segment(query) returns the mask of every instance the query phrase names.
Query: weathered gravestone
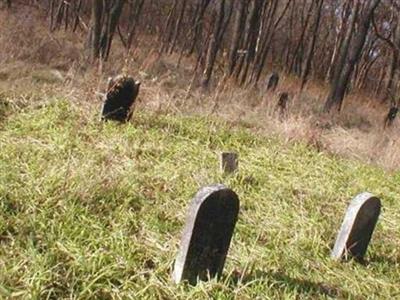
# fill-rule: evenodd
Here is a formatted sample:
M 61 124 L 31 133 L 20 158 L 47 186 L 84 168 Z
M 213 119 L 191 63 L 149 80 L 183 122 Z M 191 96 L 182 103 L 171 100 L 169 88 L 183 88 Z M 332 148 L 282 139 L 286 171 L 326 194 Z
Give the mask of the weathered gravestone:
M 279 74 L 277 72 L 273 72 L 269 75 L 267 83 L 267 91 L 269 90 L 274 91 L 277 87 L 279 80 Z
M 239 209 L 239 200 L 237 195 L 230 189 L 221 184 L 204 187 L 200 189 L 193 199 L 190 205 L 178 255 L 175 261 L 174 270 L 172 275 L 173 279 L 176 283 L 187 280 L 191 284 L 196 284 L 198 279 L 203 280 L 221 275 L 238 215 Z
M 351 202 L 348 208 L 343 222 L 335 243 L 334 248 L 331 254 L 332 258 L 336 260 L 339 260 L 343 258 L 352 257 L 357 260 L 362 261 L 370 241 L 381 210 L 381 204 L 380 199 L 369 193 L 362 193 L 355 197 Z
M 288 110 L 289 94 L 286 92 L 283 92 L 279 93 L 279 98 L 277 104 L 276 109 L 279 113 L 279 117 L 282 119 L 286 117 Z
M 385 118 L 384 123 L 384 129 L 392 126 L 395 119 L 398 113 L 399 109 L 399 107 L 395 106 L 391 106 L 393 107 L 390 107 L 389 111 Z
M 224 173 L 232 173 L 237 170 L 238 166 L 238 154 L 233 152 L 222 152 L 221 154 L 220 163 L 221 171 Z
M 120 75 L 114 78 L 110 78 L 108 84 L 107 92 L 105 96 L 105 100 L 102 108 L 101 117 L 102 120 L 113 120 L 123 122 L 129 121 L 132 115 L 133 111 L 133 105 L 137 96 L 139 92 L 140 82 L 136 82 L 131 76 Z

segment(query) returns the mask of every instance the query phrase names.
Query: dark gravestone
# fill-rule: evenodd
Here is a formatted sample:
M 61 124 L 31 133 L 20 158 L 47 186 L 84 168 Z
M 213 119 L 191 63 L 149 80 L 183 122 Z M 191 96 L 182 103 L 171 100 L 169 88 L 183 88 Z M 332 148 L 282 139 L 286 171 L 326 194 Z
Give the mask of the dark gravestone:
M 279 113 L 279 116 L 281 119 L 286 117 L 288 109 L 289 95 L 287 92 L 282 92 L 279 94 L 279 98 L 277 104 L 276 109 Z
M 239 200 L 237 195 L 230 189 L 221 184 L 204 187 L 199 190 L 191 202 L 180 246 L 180 249 L 176 259 L 173 274 L 173 280 L 177 283 L 187 280 L 191 284 L 196 284 L 198 279 L 203 280 L 221 275 L 230 243 L 238 216 L 239 208 Z
M 385 118 L 384 123 L 384 128 L 390 127 L 392 126 L 395 119 L 399 110 L 399 107 L 395 106 L 391 106 L 393 107 L 390 107 L 389 111 Z
M 273 72 L 269 75 L 267 85 L 267 91 L 269 90 L 274 91 L 277 87 L 279 80 L 279 74 L 275 72 Z
M 136 82 L 132 77 L 120 75 L 115 78 L 110 79 L 108 84 L 108 88 L 102 110 L 101 115 L 101 120 L 113 120 L 123 122 L 129 121 L 132 115 L 133 111 L 133 105 L 137 96 L 139 92 L 140 82 Z
M 370 241 L 381 210 L 381 204 L 380 199 L 369 193 L 362 193 L 355 197 L 351 202 L 348 208 L 331 255 L 334 259 L 339 260 L 343 258 L 352 257 L 357 260 L 362 261 Z

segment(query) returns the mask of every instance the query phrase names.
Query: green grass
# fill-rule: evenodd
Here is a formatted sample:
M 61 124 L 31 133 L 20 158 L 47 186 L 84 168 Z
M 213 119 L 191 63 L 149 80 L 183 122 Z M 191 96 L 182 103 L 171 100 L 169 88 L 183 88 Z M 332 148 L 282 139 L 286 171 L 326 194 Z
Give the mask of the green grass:
M 167 115 L 138 112 L 132 124 L 98 123 L 95 109 L 91 116 L 66 100 L 52 100 L 47 105 L 19 107 L 4 104 L 0 127 L 0 298 L 43 299 L 77 298 L 82 299 L 288 299 L 343 298 L 355 299 L 400 297 L 398 286 L 400 279 L 400 207 L 400 174 L 389 174 L 380 169 L 320 153 L 302 144 L 285 144 L 275 138 L 266 138 L 219 121 L 204 118 Z M 222 279 L 199 283 L 196 287 L 173 284 L 170 276 L 189 202 L 200 187 L 214 183 L 225 183 L 240 196 L 242 206 Z M 354 262 L 340 263 L 332 261 L 329 255 L 350 198 L 363 191 L 370 191 L 382 198 L 383 210 L 367 254 L 367 265 Z M 220 174 L 218 161 L 219 151 L 234 150 L 240 154 L 240 172 L 226 177 Z

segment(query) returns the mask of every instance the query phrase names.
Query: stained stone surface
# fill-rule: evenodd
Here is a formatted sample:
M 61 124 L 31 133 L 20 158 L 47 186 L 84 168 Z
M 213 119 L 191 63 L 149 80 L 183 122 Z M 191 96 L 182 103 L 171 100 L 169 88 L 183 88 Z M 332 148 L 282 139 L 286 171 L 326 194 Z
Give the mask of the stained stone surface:
M 221 171 L 224 173 L 232 173 L 237 170 L 238 166 L 238 154 L 233 152 L 222 152 L 221 155 Z
M 239 200 L 237 195 L 230 189 L 221 184 L 204 187 L 200 189 L 193 199 L 190 205 L 181 241 L 179 252 L 175 261 L 174 270 L 172 275 L 173 279 L 176 283 L 187 280 L 191 284 L 196 284 L 197 280 L 206 280 L 221 275 L 237 219 L 239 210 Z
M 133 110 L 133 105 L 137 96 L 139 92 L 140 82 L 136 82 L 133 78 L 129 76 L 124 76 L 122 75 L 108 81 L 109 82 L 108 90 L 106 94 L 104 103 L 102 108 L 101 117 L 102 120 L 112 120 L 116 121 L 123 122 L 129 121 L 132 115 Z
M 381 210 L 381 203 L 380 199 L 369 193 L 362 193 L 355 197 L 351 202 L 348 208 L 332 252 L 331 255 L 333 259 L 338 260 L 343 258 L 352 257 L 358 260 L 362 261 L 367 250 L 368 245 L 370 241 Z

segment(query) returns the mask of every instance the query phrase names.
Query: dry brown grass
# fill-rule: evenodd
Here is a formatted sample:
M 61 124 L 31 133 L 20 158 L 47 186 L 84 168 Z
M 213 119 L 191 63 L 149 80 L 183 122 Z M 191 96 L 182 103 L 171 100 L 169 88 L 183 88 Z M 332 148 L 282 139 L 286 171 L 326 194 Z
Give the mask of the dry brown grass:
M 241 88 L 221 77 L 215 80 L 211 90 L 203 91 L 195 80 L 192 85 L 194 58 L 184 58 L 179 68 L 177 68 L 178 55 L 160 57 L 154 49 L 154 39 L 143 36 L 129 54 L 115 41 L 110 61 L 92 67 L 85 61 L 83 53 L 83 39 L 76 34 L 61 32 L 50 33 L 41 16 L 29 9 L 21 10 L 18 18 L 4 11 L 0 12 L 0 45 L 0 92 L 16 95 L 30 95 L 32 99 L 42 99 L 46 97 L 66 97 L 70 100 L 79 102 L 81 109 L 93 114 L 101 102 L 93 95 L 105 86 L 106 78 L 124 71 L 131 74 L 143 82 L 139 99 L 139 109 L 147 109 L 159 113 L 200 114 L 224 119 L 234 125 L 239 124 L 250 128 L 260 134 L 277 135 L 288 142 L 302 141 L 320 150 L 361 160 L 384 167 L 389 170 L 397 170 L 400 166 L 400 157 L 398 148 L 399 125 L 397 120 L 391 129 L 383 131 L 383 121 L 387 108 L 374 99 L 358 93 L 352 94 L 346 98 L 343 112 L 338 115 L 326 115 L 321 112 L 324 98 L 327 92 L 325 84 L 317 82 L 310 82 L 303 92 L 299 94 L 299 81 L 291 76 L 283 75 L 277 93 L 265 93 L 262 88 Z M 289 92 L 291 98 L 287 117 L 281 120 L 275 110 L 279 90 Z

